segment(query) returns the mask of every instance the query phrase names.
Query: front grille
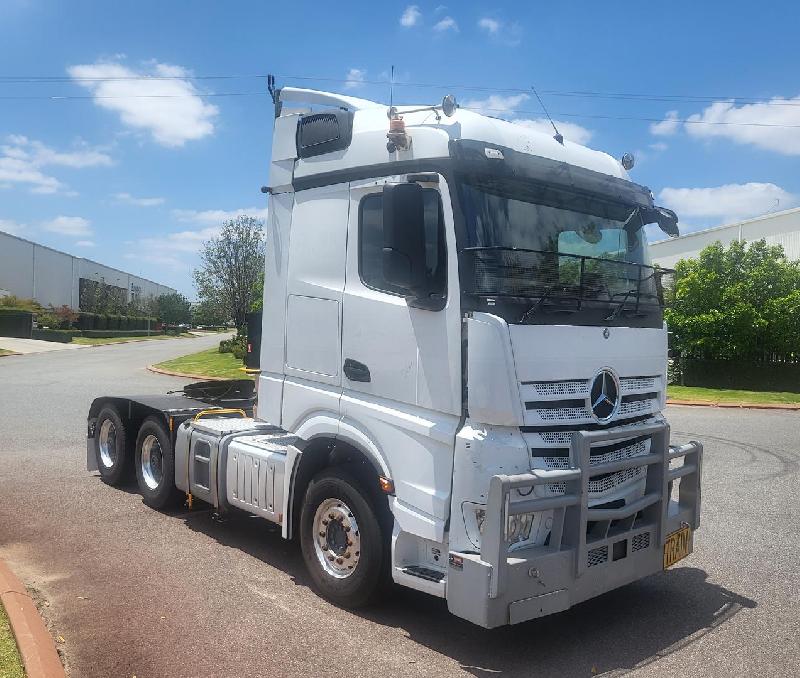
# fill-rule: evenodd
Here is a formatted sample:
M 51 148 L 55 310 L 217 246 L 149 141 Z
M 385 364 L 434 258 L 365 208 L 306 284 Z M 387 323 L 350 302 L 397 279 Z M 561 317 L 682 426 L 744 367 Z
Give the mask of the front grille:
M 591 379 L 570 379 L 561 381 L 524 381 L 519 384 L 525 410 L 525 426 L 562 426 L 578 424 L 590 424 L 596 421 L 591 410 L 590 395 Z M 663 379 L 659 376 L 632 376 L 619 378 L 621 402 L 611 423 L 619 423 L 626 419 L 658 412 L 660 408 Z
M 607 446 L 593 448 L 590 457 L 590 467 L 630 458 L 647 455 L 650 450 L 650 438 L 635 438 L 630 440 Z M 590 478 L 588 485 L 588 493 L 597 495 L 609 492 L 626 483 L 646 477 L 646 467 L 635 467 L 612 473 L 604 474 Z M 570 469 L 569 449 L 548 450 L 535 448 L 532 452 L 535 468 L 538 460 L 547 469 Z M 554 496 L 566 494 L 566 484 L 561 482 L 548 484 L 542 486 L 544 494 Z

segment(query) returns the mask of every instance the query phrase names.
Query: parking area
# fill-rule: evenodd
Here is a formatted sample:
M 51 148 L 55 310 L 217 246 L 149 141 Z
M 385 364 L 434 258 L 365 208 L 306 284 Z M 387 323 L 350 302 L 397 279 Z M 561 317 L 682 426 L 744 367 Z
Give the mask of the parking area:
M 261 520 L 239 517 L 219 525 L 206 510 L 161 515 L 145 507 L 133 488 L 113 490 L 85 471 L 85 415 L 92 398 L 103 393 L 157 393 L 181 386 L 185 380 L 148 373 L 146 365 L 214 345 L 217 336 L 13 357 L 0 362 L 0 552 L 49 604 L 43 610 L 63 646 L 71 676 L 227 676 L 390 675 L 557 676 L 628 675 L 756 676 L 795 675 L 800 667 L 800 566 L 800 486 L 797 412 L 671 407 L 668 412 L 675 440 L 701 439 L 706 445 L 702 521 L 694 555 L 671 569 L 552 617 L 488 632 L 450 616 L 443 602 L 409 591 L 397 591 L 383 607 L 354 613 L 333 607 L 310 590 L 298 548 Z

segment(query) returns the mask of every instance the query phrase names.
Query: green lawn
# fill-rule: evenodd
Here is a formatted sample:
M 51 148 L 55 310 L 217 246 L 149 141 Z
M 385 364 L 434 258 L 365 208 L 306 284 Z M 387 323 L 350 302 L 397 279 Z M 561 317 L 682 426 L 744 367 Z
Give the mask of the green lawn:
M 219 353 L 217 347 L 159 363 L 153 366 L 161 369 L 193 375 L 200 377 L 216 377 L 232 379 L 253 378 L 241 369 L 243 365 L 242 361 L 237 359 L 230 353 Z
M 668 399 L 716 402 L 726 402 L 764 404 L 800 404 L 800 394 L 785 392 L 761 392 L 741 390 L 704 388 L 700 387 L 690 387 L 672 385 L 668 387 Z
M 140 341 L 161 340 L 179 338 L 174 335 L 153 335 L 151 336 L 141 336 L 129 337 L 123 336 L 103 338 L 91 337 L 73 337 L 72 343 L 86 345 L 101 345 L 125 342 Z M 184 333 L 178 336 L 183 338 L 195 336 L 188 333 Z
M 25 678 L 25 674 L 14 638 L 9 623 L 6 613 L 1 604 L 0 606 L 0 678 Z

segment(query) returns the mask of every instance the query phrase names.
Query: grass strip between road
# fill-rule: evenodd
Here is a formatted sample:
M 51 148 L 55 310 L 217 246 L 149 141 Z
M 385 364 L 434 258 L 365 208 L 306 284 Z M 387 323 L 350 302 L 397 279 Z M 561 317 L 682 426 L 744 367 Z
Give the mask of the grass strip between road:
M 0 357 L 4 356 L 13 355 L 17 355 L 17 353 L 13 351 L 5 349 L 0 348 Z
M 106 337 L 102 338 L 98 337 L 73 337 L 72 343 L 84 345 L 101 345 L 128 342 L 160 340 L 179 338 L 188 338 L 196 335 L 188 333 L 183 333 L 179 335 L 163 335 L 141 336 L 132 336 Z
M 10 625 L 6 612 L 1 603 L 0 605 L 0 678 L 25 678 L 25 674 L 20 656 Z
M 728 389 L 718 389 L 699 387 L 692 387 L 673 385 L 669 385 L 667 390 L 668 400 L 676 400 L 715 403 L 724 403 L 770 405 L 791 405 L 800 404 L 800 393 L 780 392 L 763 392 Z
M 238 379 L 253 378 L 253 376 L 243 371 L 242 361 L 235 358 L 232 353 L 220 353 L 217 347 L 191 354 L 159 363 L 153 366 L 159 369 L 196 376 L 200 378 L 207 377 Z

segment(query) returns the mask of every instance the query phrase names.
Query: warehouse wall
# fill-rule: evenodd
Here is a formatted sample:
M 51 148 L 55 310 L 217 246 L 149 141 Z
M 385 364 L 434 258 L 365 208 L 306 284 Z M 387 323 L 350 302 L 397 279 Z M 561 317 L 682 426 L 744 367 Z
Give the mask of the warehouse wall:
M 16 296 L 35 299 L 45 306 L 59 306 L 65 304 L 75 309 L 79 308 L 79 279 L 85 278 L 124 288 L 129 301 L 136 296 L 142 298 L 175 292 L 173 288 L 112 268 L 91 260 L 73 256 L 0 231 L 0 289 Z
M 764 239 L 770 244 L 781 244 L 788 258 L 792 260 L 800 260 L 800 207 L 724 226 L 688 234 L 677 238 L 654 243 L 650 245 L 650 254 L 654 262 L 668 268 L 673 267 L 680 259 L 696 257 L 703 248 L 718 241 L 726 246 L 737 239 L 749 242 Z

